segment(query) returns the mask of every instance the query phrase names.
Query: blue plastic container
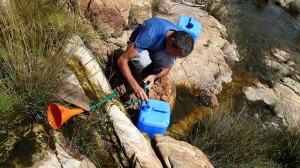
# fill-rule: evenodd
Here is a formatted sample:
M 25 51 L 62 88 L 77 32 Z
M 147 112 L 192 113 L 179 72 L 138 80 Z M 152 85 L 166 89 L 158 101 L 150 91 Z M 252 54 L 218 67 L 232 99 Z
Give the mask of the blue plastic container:
M 154 138 L 154 134 L 164 134 L 170 122 L 170 108 L 168 104 L 166 102 L 157 100 L 149 99 L 148 100 L 148 104 L 144 101 L 142 101 L 140 108 L 137 124 L 137 128 L 142 132 L 146 132 L 148 136 L 153 139 Z
M 179 29 L 188 33 L 193 37 L 193 38 L 195 42 L 197 38 L 200 34 L 201 30 L 201 24 L 196 20 L 191 17 L 185 16 L 181 16 L 178 21 L 177 26 Z

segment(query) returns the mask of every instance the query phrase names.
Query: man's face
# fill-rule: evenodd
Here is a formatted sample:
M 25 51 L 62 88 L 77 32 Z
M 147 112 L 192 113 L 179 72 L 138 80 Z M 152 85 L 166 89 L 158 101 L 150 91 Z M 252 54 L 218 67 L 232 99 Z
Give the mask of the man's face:
M 166 43 L 166 52 L 173 57 L 179 57 L 180 59 L 181 55 L 181 49 L 179 48 L 174 48 L 172 44 L 174 41 L 174 40 L 175 39 L 171 38 L 167 40 Z

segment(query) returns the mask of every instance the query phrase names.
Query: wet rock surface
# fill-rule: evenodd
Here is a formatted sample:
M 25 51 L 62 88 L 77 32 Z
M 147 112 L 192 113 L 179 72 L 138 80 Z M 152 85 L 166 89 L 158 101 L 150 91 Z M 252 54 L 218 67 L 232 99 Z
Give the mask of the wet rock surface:
M 274 57 L 270 57 L 268 54 L 265 58 L 269 58 L 265 61 L 266 65 L 276 69 L 280 72 L 280 80 L 273 82 L 273 86 L 268 86 L 261 83 L 257 81 L 253 87 L 244 87 L 243 91 L 246 96 L 247 100 L 255 102 L 260 100 L 264 102 L 266 105 L 270 106 L 277 115 L 277 116 L 281 118 L 283 123 L 288 126 L 295 127 L 300 124 L 300 108 L 299 79 L 294 75 L 298 73 L 291 67 L 295 64 L 287 64 L 290 60 L 291 54 L 283 50 L 277 48 L 273 48 L 270 53 Z M 294 78 L 286 77 L 290 75 Z

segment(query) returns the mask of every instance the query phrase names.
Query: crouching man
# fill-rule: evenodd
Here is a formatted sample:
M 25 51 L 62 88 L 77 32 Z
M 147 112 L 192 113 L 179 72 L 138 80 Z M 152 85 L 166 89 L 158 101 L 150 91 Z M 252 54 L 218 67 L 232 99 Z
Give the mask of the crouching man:
M 151 70 L 151 73 L 142 81 L 150 83 L 146 86 L 149 88 L 153 86 L 155 80 L 164 76 L 168 74 L 176 58 L 181 58 L 186 56 L 190 54 L 194 47 L 194 41 L 191 35 L 183 31 L 179 31 L 179 28 L 171 22 L 167 20 L 159 18 L 154 17 L 144 21 L 141 25 L 134 29 L 129 39 L 128 43 L 128 47 L 124 53 L 118 58 L 118 65 L 121 72 L 124 77 L 133 89 L 135 94 L 139 99 L 143 100 L 148 101 L 148 98 L 146 94 L 135 78 L 133 74 L 140 74 L 146 68 Z M 131 62 L 134 68 L 133 73 L 129 67 L 129 62 Z

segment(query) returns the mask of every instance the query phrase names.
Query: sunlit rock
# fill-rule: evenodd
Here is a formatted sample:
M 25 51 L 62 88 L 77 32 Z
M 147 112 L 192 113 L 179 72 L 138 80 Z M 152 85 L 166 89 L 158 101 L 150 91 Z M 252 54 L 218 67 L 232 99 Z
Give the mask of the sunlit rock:
M 282 79 L 282 84 L 288 87 L 292 90 L 298 95 L 300 96 L 300 83 L 295 80 L 292 79 L 288 77 L 286 77 Z
M 106 0 L 79 0 L 78 2 L 81 13 L 85 15 L 92 23 L 95 26 L 101 31 L 101 34 L 108 37 L 113 36 L 119 36 L 124 28 L 128 23 L 128 18 L 131 5 L 130 0 L 116 0 L 112 1 Z
M 272 106 L 279 102 L 279 98 L 277 98 L 277 97 L 273 90 L 262 84 L 258 82 L 257 84 L 256 82 L 256 87 L 245 87 L 244 86 L 243 91 L 246 96 L 246 99 L 250 101 L 256 101 L 260 100 L 264 101 L 267 105 L 271 105 Z
M 8 0 L 0 0 L 0 7 L 4 7 L 5 9 L 9 4 L 10 6 L 10 1 Z
M 95 53 L 96 53 L 99 59 L 99 62 L 103 62 L 103 63 L 108 61 L 108 56 L 112 54 L 113 53 L 113 49 L 114 49 L 112 44 L 108 43 L 105 42 L 99 39 L 95 39 L 90 43 L 89 42 L 88 47 Z
M 288 125 L 292 127 L 296 127 L 300 125 L 300 97 L 294 91 L 287 87 L 282 84 L 278 83 L 274 88 L 274 92 L 275 90 L 279 96 L 280 94 L 280 102 L 275 105 L 275 112 L 277 112 L 278 116 L 282 118 Z
M 210 162 L 207 157 L 202 151 L 191 145 L 183 141 L 178 141 L 170 137 L 161 135 L 160 134 L 156 134 L 155 136 L 155 140 L 156 146 L 163 159 L 167 168 L 184 168 L 182 167 L 190 168 L 213 168 L 213 166 Z
M 113 124 L 114 129 L 117 135 L 120 140 L 121 145 L 125 151 L 126 154 L 128 158 L 129 158 L 133 165 L 133 167 L 152 168 L 159 168 L 163 166 L 155 154 L 150 144 L 150 141 L 145 138 L 142 134 L 131 122 L 117 106 L 113 105 L 109 108 L 109 112 L 110 118 Z
M 283 7 L 285 7 L 291 2 L 296 1 L 294 0 L 274 0 L 275 3 L 277 3 Z
M 61 167 L 61 164 L 60 164 L 56 155 L 54 152 L 55 151 L 49 150 L 44 153 L 44 158 L 40 161 L 36 162 L 32 167 L 33 168 L 54 168 Z
M 131 0 L 131 6 L 129 18 L 129 22 L 131 25 L 135 25 L 142 24 L 144 20 L 148 19 L 148 18 L 152 17 L 152 13 L 151 2 L 153 1 L 149 0 Z
M 79 36 L 73 36 L 70 40 L 68 44 L 65 49 L 65 52 L 69 54 L 70 56 L 74 56 L 80 61 L 82 66 L 86 69 L 87 77 L 89 80 L 96 88 L 101 89 L 101 91 L 107 94 L 111 93 L 111 88 L 107 79 L 97 61 L 94 57 L 92 53 L 85 45 Z
M 280 75 L 284 76 L 294 72 L 294 67 L 292 67 L 296 64 L 291 60 L 291 54 L 287 52 L 276 48 L 272 48 L 272 49 L 270 52 L 270 54 L 265 54 L 264 57 L 263 62 L 267 67 L 273 71 L 277 72 Z
M 277 48 L 272 48 L 271 51 L 271 55 L 275 57 L 277 61 L 281 63 L 286 62 L 290 59 L 291 55 L 291 54 L 283 50 L 281 50 Z
M 149 91 L 149 98 L 155 99 L 158 100 L 162 100 L 166 102 L 171 106 L 169 107 L 173 107 L 175 101 L 176 93 L 176 87 L 175 83 L 172 79 L 172 77 L 170 74 L 166 76 L 161 78 Z
M 225 54 L 226 58 L 227 59 L 238 62 L 240 60 L 238 50 L 237 52 L 236 45 L 234 44 L 230 44 L 229 42 L 225 42 L 222 48 L 223 53 Z
M 66 168 L 87 168 L 87 167 L 91 168 L 95 168 L 95 165 L 88 159 L 84 156 L 79 153 L 78 151 L 74 150 L 70 144 L 71 143 L 68 143 L 64 137 L 60 132 L 54 131 L 53 134 L 55 138 L 56 142 L 55 143 L 55 149 L 57 157 L 61 165 L 61 167 Z
M 275 113 L 282 119 L 283 123 L 284 123 L 289 126 L 294 127 L 298 126 L 300 123 L 300 98 L 298 94 L 297 94 L 290 88 L 281 83 L 276 83 L 274 87 L 270 88 L 266 86 L 259 83 L 256 87 L 246 87 L 242 90 L 246 96 L 247 100 L 252 101 L 257 101 L 261 100 L 266 104 L 272 107 L 273 107 Z M 299 82 L 297 85 L 294 81 L 293 83 L 295 90 L 299 86 Z
M 152 5 L 153 10 L 157 12 L 169 15 L 169 14 L 173 14 L 174 12 L 173 3 L 169 0 L 153 0 Z

